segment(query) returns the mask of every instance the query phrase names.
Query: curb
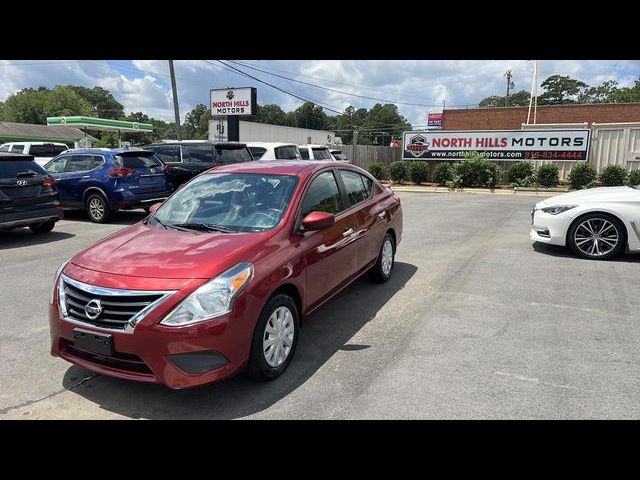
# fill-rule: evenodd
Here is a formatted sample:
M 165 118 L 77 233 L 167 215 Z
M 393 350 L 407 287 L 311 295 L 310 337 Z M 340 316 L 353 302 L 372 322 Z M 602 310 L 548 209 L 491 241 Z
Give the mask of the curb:
M 538 191 L 530 190 L 526 191 L 518 190 L 496 190 L 492 191 L 488 189 L 467 189 L 451 190 L 444 188 L 425 188 L 403 187 L 397 187 L 391 186 L 391 189 L 395 192 L 422 193 L 455 193 L 478 194 L 504 196 L 524 196 L 547 197 L 567 192 L 561 191 Z

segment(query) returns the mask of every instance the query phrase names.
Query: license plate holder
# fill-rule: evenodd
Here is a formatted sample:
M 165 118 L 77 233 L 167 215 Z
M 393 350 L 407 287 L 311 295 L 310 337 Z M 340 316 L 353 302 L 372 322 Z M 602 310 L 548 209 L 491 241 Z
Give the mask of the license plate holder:
M 112 335 L 106 334 L 101 334 L 94 332 L 75 328 L 73 331 L 74 339 L 74 347 L 85 352 L 106 356 L 112 356 L 114 351 L 113 346 L 113 340 Z
M 161 177 L 159 176 L 151 176 L 147 177 L 141 177 L 140 180 L 140 184 L 143 185 L 156 185 L 160 183 L 161 181 Z

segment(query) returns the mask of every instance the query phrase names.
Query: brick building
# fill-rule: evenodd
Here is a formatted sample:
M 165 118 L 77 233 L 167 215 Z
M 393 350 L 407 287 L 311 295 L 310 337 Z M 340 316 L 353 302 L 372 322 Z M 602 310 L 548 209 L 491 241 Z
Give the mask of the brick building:
M 626 103 L 624 104 L 590 104 L 568 105 L 549 105 L 537 107 L 536 124 L 577 123 L 617 123 L 640 122 L 640 103 Z M 520 130 L 522 124 L 527 122 L 528 107 L 519 107 L 481 108 L 469 109 L 444 109 L 442 130 Z M 533 122 L 533 109 L 530 122 Z

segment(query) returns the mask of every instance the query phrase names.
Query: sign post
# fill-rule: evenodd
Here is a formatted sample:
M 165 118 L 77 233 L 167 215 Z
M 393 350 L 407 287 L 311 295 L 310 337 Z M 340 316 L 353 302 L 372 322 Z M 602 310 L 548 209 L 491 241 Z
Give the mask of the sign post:
M 240 88 L 210 89 L 210 102 L 211 114 L 213 118 L 226 117 L 227 121 L 227 137 L 229 141 L 239 141 L 239 116 L 246 116 L 255 115 L 257 108 L 257 92 L 255 87 L 244 87 Z

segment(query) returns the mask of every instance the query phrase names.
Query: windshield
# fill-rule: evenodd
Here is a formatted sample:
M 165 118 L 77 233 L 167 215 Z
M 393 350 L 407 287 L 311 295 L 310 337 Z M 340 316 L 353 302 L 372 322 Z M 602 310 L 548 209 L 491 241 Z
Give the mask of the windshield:
M 273 229 L 279 224 L 287 209 L 297 182 L 297 177 L 282 175 L 260 174 L 231 174 L 208 174 L 197 177 L 176 193 L 162 205 L 153 217 L 166 227 L 181 227 L 208 226 L 236 232 L 255 232 Z
M 221 164 L 248 162 L 253 160 L 250 152 L 248 148 L 244 147 L 236 148 L 230 148 L 217 146 L 216 148 L 217 162 Z
M 328 149 L 324 148 L 312 148 L 314 159 L 319 160 L 332 160 L 331 154 L 329 153 Z
M 640 184 L 635 185 L 631 186 L 632 188 L 640 190 Z

